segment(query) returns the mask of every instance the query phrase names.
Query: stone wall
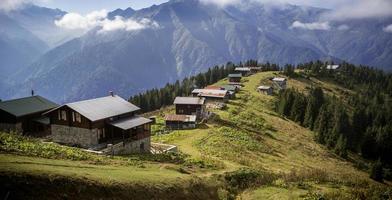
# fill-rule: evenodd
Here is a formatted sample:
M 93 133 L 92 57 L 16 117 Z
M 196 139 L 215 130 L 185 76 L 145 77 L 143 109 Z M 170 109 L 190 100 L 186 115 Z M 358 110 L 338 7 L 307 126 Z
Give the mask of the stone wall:
M 5 123 L 0 123 L 0 129 L 1 131 L 10 132 L 15 132 L 21 134 L 23 133 L 22 124 L 22 123 L 11 124 Z
M 116 155 L 126 154 L 141 153 L 150 153 L 151 146 L 150 137 L 148 137 L 146 138 L 134 141 L 126 141 L 125 143 L 121 142 L 113 145 L 101 151 L 107 154 L 112 154 L 112 152 Z M 140 148 L 142 143 L 144 144 L 144 148 L 143 150 Z
M 86 148 L 93 146 L 98 144 L 97 130 L 95 129 L 89 130 L 91 129 L 87 129 L 75 127 L 70 127 L 61 125 L 57 125 L 53 124 L 52 126 L 51 124 L 52 138 L 54 142 L 56 142 L 65 144 L 70 145 L 77 145 Z

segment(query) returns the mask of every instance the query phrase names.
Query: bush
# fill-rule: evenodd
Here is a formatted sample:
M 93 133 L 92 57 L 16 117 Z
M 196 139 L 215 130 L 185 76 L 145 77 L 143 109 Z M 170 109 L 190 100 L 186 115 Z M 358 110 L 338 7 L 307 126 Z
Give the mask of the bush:
M 380 160 L 379 160 L 373 164 L 371 168 L 370 174 L 370 178 L 371 178 L 376 181 L 382 182 L 383 180 L 383 171 L 382 164 Z
M 229 172 L 224 175 L 224 178 L 229 187 L 239 189 L 244 189 L 257 186 L 270 184 L 277 179 L 277 176 L 271 173 L 252 170 L 253 169 L 241 169 L 233 172 Z

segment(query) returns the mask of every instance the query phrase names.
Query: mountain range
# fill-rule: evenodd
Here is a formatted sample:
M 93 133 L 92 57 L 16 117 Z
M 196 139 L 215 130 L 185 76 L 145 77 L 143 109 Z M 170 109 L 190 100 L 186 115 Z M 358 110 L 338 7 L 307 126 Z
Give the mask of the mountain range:
M 63 17 L 66 12 L 51 9 L 49 14 L 36 7 L 29 10 L 39 16 L 49 16 L 47 21 L 30 19 L 28 23 L 20 12 L 0 16 L 0 42 L 8 45 L 0 45 L 0 58 L 8 58 L 7 62 L 1 61 L 1 69 L 8 75 L 1 78 L 4 82 L 0 88 L 0 98 L 26 96 L 32 88 L 40 94 L 58 102 L 66 102 L 105 95 L 111 90 L 124 97 L 156 87 L 205 70 L 209 67 L 229 61 L 237 62 L 251 59 L 283 65 L 288 63 L 295 64 L 319 59 L 337 61 L 343 60 L 357 64 L 362 64 L 392 70 L 392 34 L 382 31 L 383 27 L 392 23 L 392 18 L 386 18 L 334 21 L 317 29 L 307 28 L 300 24 L 319 21 L 332 10 L 320 8 L 290 5 L 274 6 L 251 2 L 225 7 L 212 6 L 195 0 L 172 0 L 166 3 L 139 10 L 127 9 L 118 9 L 108 13 L 107 18 L 111 20 L 121 19 L 139 22 L 150 20 L 146 27 L 135 30 L 120 29 L 113 31 L 106 31 L 101 27 L 96 27 L 84 34 L 62 30 L 54 25 L 54 20 Z M 51 38 L 41 32 L 40 26 L 53 27 L 42 32 L 54 36 Z M 21 44 L 28 46 L 11 52 Z M 8 30 L 1 29 L 5 23 Z M 301 26 L 293 26 L 298 22 Z M 12 41 L 9 36 L 15 36 Z M 32 54 L 27 54 L 24 50 Z

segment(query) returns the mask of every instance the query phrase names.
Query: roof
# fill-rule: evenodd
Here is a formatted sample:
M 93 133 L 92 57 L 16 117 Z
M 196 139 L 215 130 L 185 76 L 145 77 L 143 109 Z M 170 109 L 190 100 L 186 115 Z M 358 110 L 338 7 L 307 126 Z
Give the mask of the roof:
M 194 89 L 192 92 L 193 94 L 197 94 L 202 97 L 214 97 L 223 98 L 227 95 L 228 91 L 226 90 L 207 89 Z
M 168 114 L 166 115 L 165 116 L 165 121 L 170 121 L 187 122 L 196 122 L 196 115 L 182 115 L 172 114 Z
M 337 65 L 327 65 L 327 69 L 331 69 L 334 70 L 339 68 L 341 66 Z
M 276 81 L 281 82 L 286 81 L 286 78 L 276 77 L 272 79 L 272 81 Z
M 258 89 L 262 90 L 266 90 L 271 89 L 271 86 L 259 86 Z
M 236 66 L 235 71 L 250 71 L 250 68 L 248 67 L 237 67 Z
M 211 85 L 204 87 L 204 89 L 222 89 L 222 87 L 220 86 Z
M 242 76 L 242 74 L 229 74 L 228 77 L 231 78 L 241 78 Z
M 122 119 L 109 123 L 110 124 L 116 127 L 124 130 L 128 130 L 135 127 L 152 122 L 152 120 L 139 116 L 134 116 L 136 117 L 131 117 Z
M 66 104 L 59 107 L 67 106 L 92 121 L 95 121 L 108 118 L 119 115 L 136 111 L 140 109 L 140 108 L 130 103 L 119 96 L 115 95 L 116 96 L 110 96 L 93 99 L 75 102 Z
M 203 105 L 205 100 L 204 98 L 196 97 L 176 97 L 174 101 L 174 104 L 186 104 L 190 105 L 188 104 L 195 105 Z
M 231 91 L 235 91 L 238 87 L 234 85 L 225 85 L 221 87 L 224 88 L 226 90 Z
M 23 116 L 40 112 L 43 112 L 54 108 L 58 106 L 57 104 L 44 98 L 40 96 L 30 96 L 32 97 L 28 97 L 10 100 L 0 102 L 0 109 L 17 117 L 19 117 Z

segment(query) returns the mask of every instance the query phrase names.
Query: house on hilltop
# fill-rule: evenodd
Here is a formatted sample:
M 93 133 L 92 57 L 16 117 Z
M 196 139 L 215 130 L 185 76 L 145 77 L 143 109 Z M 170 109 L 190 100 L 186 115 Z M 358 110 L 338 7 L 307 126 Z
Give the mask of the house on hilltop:
M 80 146 L 84 148 L 89 148 L 96 149 L 100 147 L 105 147 L 109 144 L 117 144 L 121 143 L 121 153 L 150 152 L 150 127 L 152 120 L 136 115 L 136 112 L 141 109 L 118 96 L 111 94 L 110 96 L 93 99 L 70 103 L 55 108 L 45 113 L 50 119 L 51 128 L 53 141 L 64 144 Z
M 251 73 L 251 69 L 248 67 L 236 67 L 234 71 L 237 73 L 239 73 L 243 76 L 249 76 Z
M 286 89 L 287 85 L 287 80 L 286 78 L 276 77 L 272 79 L 272 80 L 274 84 L 276 89 L 280 90 L 281 89 Z
M 166 116 L 165 114 L 165 119 L 166 127 L 170 128 L 171 129 L 189 129 L 196 128 L 196 115 L 185 115 L 171 114 L 167 114 Z
M 40 96 L 32 96 L 28 97 L 10 100 L 0 102 L 0 130 L 9 132 L 12 131 L 20 133 L 24 135 L 32 135 L 36 136 L 41 135 L 46 135 L 50 134 L 50 129 L 49 118 L 42 116 L 43 113 L 54 108 L 58 106 L 57 104 L 47 99 Z
M 336 70 L 340 69 L 340 65 L 327 65 L 326 69 L 331 70 Z
M 201 97 L 176 97 L 174 101 L 174 103 L 176 110 L 176 114 L 181 115 L 194 115 L 198 117 L 196 118 L 201 118 L 204 112 L 205 108 L 204 109 L 205 98 Z
M 261 85 L 263 86 L 260 86 L 256 89 L 261 93 L 263 93 L 268 95 L 272 95 L 273 91 L 273 88 L 271 86 L 267 86 Z
M 192 91 L 192 95 L 195 97 L 203 97 L 205 98 L 207 102 L 214 102 L 216 101 L 221 102 L 226 102 L 230 97 L 229 91 L 225 90 L 207 89 L 195 89 Z
M 229 84 L 234 84 L 239 85 L 241 82 L 242 74 L 240 73 L 238 74 L 229 74 L 228 77 Z

